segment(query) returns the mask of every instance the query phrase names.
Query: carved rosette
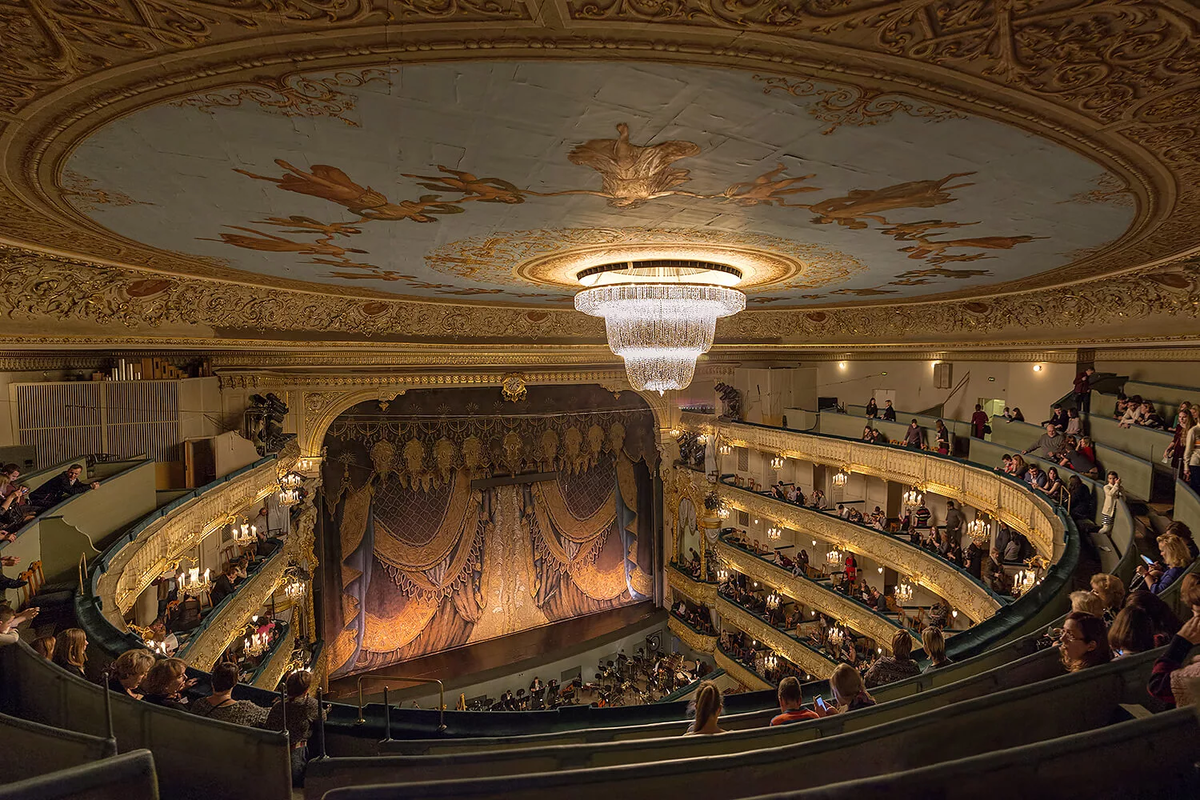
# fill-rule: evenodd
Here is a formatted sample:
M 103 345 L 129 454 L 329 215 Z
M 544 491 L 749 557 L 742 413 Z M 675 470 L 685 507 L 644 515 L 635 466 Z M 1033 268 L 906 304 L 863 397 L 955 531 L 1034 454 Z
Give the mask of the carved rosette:
M 828 679 L 837 665 L 833 661 L 798 642 L 779 630 L 722 597 L 717 600 L 717 609 L 723 621 L 749 635 L 811 674 L 821 679 Z

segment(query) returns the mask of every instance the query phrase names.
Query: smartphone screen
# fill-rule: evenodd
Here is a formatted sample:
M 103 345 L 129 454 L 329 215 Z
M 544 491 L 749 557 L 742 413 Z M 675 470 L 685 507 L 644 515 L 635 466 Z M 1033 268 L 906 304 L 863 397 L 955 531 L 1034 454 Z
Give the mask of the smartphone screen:
M 815 702 L 823 711 L 826 707 L 826 704 L 822 697 L 818 696 L 815 698 Z
M 1144 555 L 1141 555 L 1142 560 L 1148 565 L 1152 565 L 1154 563 L 1153 560 L 1148 557 Z

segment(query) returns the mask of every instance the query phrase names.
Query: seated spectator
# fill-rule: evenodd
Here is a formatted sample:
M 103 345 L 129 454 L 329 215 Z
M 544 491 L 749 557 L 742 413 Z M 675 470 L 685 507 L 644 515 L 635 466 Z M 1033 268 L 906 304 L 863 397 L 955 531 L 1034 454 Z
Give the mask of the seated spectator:
M 813 490 L 811 497 L 811 506 L 817 509 L 823 509 L 825 506 L 825 496 L 823 491 L 818 488 Z
M 1047 485 L 1047 475 L 1041 471 L 1040 466 L 1036 463 L 1031 463 L 1029 467 L 1024 480 L 1030 487 L 1036 490 L 1044 491 Z
M 1097 464 L 1094 441 L 1089 437 L 1085 436 L 1079 439 L 1077 450 L 1094 464 Z M 1100 474 L 1097 468 L 1096 475 Z
M 1068 410 L 1067 415 L 1067 420 L 1065 430 L 1065 435 L 1082 436 L 1082 423 L 1077 409 L 1073 408 Z
M 1061 431 L 1066 427 L 1068 420 L 1067 414 L 1059 403 L 1051 404 L 1049 419 L 1040 423 L 1043 425 L 1052 424 Z
M 1102 617 L 1110 624 L 1125 603 L 1126 591 L 1124 584 L 1114 575 L 1106 573 L 1099 573 L 1092 576 L 1090 581 L 1091 589 L 1101 600 L 1103 607 Z
M 155 662 L 155 657 L 149 650 L 141 649 L 133 649 L 124 652 L 113 662 L 110 668 L 108 682 L 108 688 L 112 691 L 125 695 L 134 699 L 142 699 L 143 695 L 137 690 Z
M 944 634 L 940 628 L 931 625 L 922 630 L 922 640 L 925 651 L 930 661 L 923 672 L 927 672 L 947 666 L 953 663 L 946 655 Z
M 1193 559 L 1184 541 L 1179 536 L 1166 536 L 1160 550 L 1166 566 L 1162 568 L 1157 564 L 1151 566 L 1141 565 L 1137 566 L 1137 572 L 1145 579 L 1150 591 L 1155 594 L 1159 594 L 1184 573 L 1191 564 Z
M 911 657 L 912 640 L 906 630 L 896 630 L 891 643 L 892 653 L 879 658 L 863 676 L 867 689 L 901 680 L 920 674 L 920 667 Z
M 54 651 L 56 644 L 56 637 L 52 635 L 45 635 L 35 638 L 31 644 L 32 648 L 41 656 L 47 660 L 52 660 Z M 29 610 L 37 610 L 35 609 L 26 609 Z
M 18 487 L 16 482 L 20 474 L 20 470 L 19 465 L 11 462 L 0 467 L 0 499 L 5 498 Z
M 1146 611 L 1154 622 L 1155 626 L 1155 635 L 1159 646 L 1165 645 L 1178 631 L 1182 624 L 1180 620 L 1171 607 L 1158 596 L 1144 589 L 1138 589 L 1129 593 L 1125 602 L 1125 607 L 1137 607 Z
M 1153 621 L 1146 611 L 1137 607 L 1131 606 L 1121 610 L 1109 628 L 1108 639 L 1114 659 L 1151 650 L 1157 646 Z
M 1073 611 L 1067 614 L 1060 639 L 1060 649 L 1064 666 L 1070 673 L 1111 661 L 1112 656 L 1108 641 L 1108 633 L 1102 619 L 1084 612 Z
M 1185 523 L 1177 520 L 1170 523 L 1159 538 L 1160 540 L 1166 536 L 1176 536 L 1182 539 L 1187 547 L 1193 559 L 1200 556 L 1200 550 L 1197 546 L 1190 527 Z
M 905 432 L 904 446 L 909 448 L 918 449 L 924 449 L 924 444 L 923 433 L 917 420 L 913 419 Z
M 885 407 L 883 411 L 883 419 L 886 421 L 896 421 L 896 411 L 894 408 L 891 400 L 885 400 Z
M 1119 427 L 1124 428 L 1129 428 L 1135 425 L 1139 425 L 1143 424 L 1147 412 L 1146 408 L 1149 404 L 1143 402 L 1140 396 L 1136 396 L 1127 403 L 1126 409 L 1119 421 Z
M 164 654 L 171 657 L 178 649 L 179 643 L 177 636 L 167 630 L 165 621 L 161 616 L 152 622 L 150 628 L 152 635 L 151 641 L 160 645 Z
M 1022 455 L 1033 453 L 1041 458 L 1052 459 L 1063 446 L 1064 438 L 1052 422 L 1046 422 L 1045 427 L 1045 433 L 1041 435 L 1033 446 L 1023 451 Z
M 1070 593 L 1071 610 L 1074 611 L 1088 613 L 1098 617 L 1103 617 L 1104 609 L 1104 604 L 1100 596 L 1091 591 L 1081 590 Z
M 237 564 L 231 560 L 226 563 L 222 572 L 215 578 L 210 594 L 211 602 L 214 607 L 220 603 L 224 598 L 234 593 L 238 574 Z
M 285 721 L 285 709 L 287 730 L 289 731 L 292 752 L 293 786 L 303 786 L 303 776 L 307 761 L 306 752 L 307 743 L 318 717 L 322 713 L 315 698 L 310 695 L 312 684 L 312 674 L 304 669 L 289 673 L 285 682 L 287 700 L 285 705 L 277 699 L 268 713 L 263 728 L 270 730 L 281 730 Z
M 81 628 L 68 628 L 57 635 L 53 659 L 54 663 L 71 673 L 85 679 L 86 650 L 88 645 L 86 634 Z
M 214 667 L 211 678 L 212 694 L 196 701 L 192 707 L 193 713 L 225 722 L 252 727 L 260 727 L 266 722 L 267 710 L 247 700 L 234 700 L 231 695 L 238 682 L 238 667 L 235 663 L 225 662 Z
M 1062 494 L 1064 487 L 1062 482 L 1059 476 L 1057 468 L 1051 467 L 1045 472 L 1045 485 L 1039 489 L 1048 496 L 1057 500 Z
M 188 702 L 183 693 L 188 688 L 195 685 L 196 680 L 186 678 L 186 663 L 179 658 L 169 658 L 155 662 L 141 683 L 139 688 L 143 695 L 143 700 L 152 704 L 184 711 L 188 710 Z
M 863 521 L 863 514 L 856 508 L 849 508 L 845 516 L 848 521 L 861 524 Z
M 1025 418 L 1022 412 L 1018 407 L 1013 407 L 1012 418 L 1010 421 L 1015 422 L 1025 422 Z
M 816 712 L 804 708 L 801 687 L 798 678 L 789 676 L 783 679 L 778 686 L 777 694 L 781 713 L 772 718 L 770 725 L 774 726 L 787 724 L 800 721 L 820 718 Z
M 1114 408 L 1114 413 L 1113 418 L 1117 420 L 1121 420 L 1129 408 L 1131 402 L 1124 393 L 1118 393 Z
M 1098 477 L 1099 471 L 1093 459 L 1088 456 L 1077 444 L 1066 444 L 1058 457 L 1058 462 L 1060 466 L 1068 467 L 1074 471 L 1093 477 Z
M 1085 522 L 1090 523 L 1094 516 L 1093 496 L 1091 491 L 1076 474 L 1068 477 L 1067 487 L 1069 508 L 1071 517 L 1078 523 Z
M 0 505 L 0 527 L 9 530 L 15 530 L 23 525 L 27 521 L 35 516 L 35 511 L 28 501 L 30 490 L 25 486 L 15 486 L 4 498 Z
M 1009 407 L 1004 407 L 1002 414 L 1007 424 L 1014 421 L 1014 416 L 1012 412 Z
M 874 430 L 868 425 L 864 427 L 862 437 L 862 441 L 867 442 L 872 442 L 874 437 Z
M 849 513 L 849 509 L 842 503 L 838 503 L 836 509 L 837 516 L 838 516 L 844 519 L 848 517 Z
M 872 397 L 868 402 L 865 410 L 867 418 L 874 419 L 878 418 L 878 408 L 875 399 Z
M 1200 575 L 1191 574 L 1184 576 L 1180 600 L 1185 607 L 1190 607 L 1192 615 L 1172 637 L 1166 651 L 1154 664 L 1148 688 L 1150 694 L 1168 704 L 1183 707 L 1195 705 L 1196 699 L 1190 688 L 1191 683 L 1200 678 L 1200 660 L 1194 659 L 1190 665 L 1183 665 L 1193 645 L 1200 644 Z
M 1019 480 L 1023 481 L 1030 465 L 1024 459 L 1022 455 L 1017 454 L 1013 455 L 1008 474 Z
M 39 612 L 38 607 L 32 607 L 25 609 L 18 613 L 8 606 L 0 606 L 0 645 L 7 645 L 16 644 L 20 638 L 17 628 L 22 624 L 36 617 Z
M 846 713 L 875 705 L 876 701 L 867 691 L 864 685 L 863 678 L 856 669 L 844 662 L 836 667 L 829 680 L 835 703 L 834 706 L 825 708 L 822 713 L 818 705 L 819 714 L 826 715 L 834 713 Z
M 99 488 L 100 484 L 97 480 L 84 485 L 79 479 L 83 471 L 83 466 L 79 464 L 73 464 L 68 469 L 51 479 L 35 490 L 29 496 L 29 502 L 35 509 L 44 510 L 56 505 L 71 496 Z

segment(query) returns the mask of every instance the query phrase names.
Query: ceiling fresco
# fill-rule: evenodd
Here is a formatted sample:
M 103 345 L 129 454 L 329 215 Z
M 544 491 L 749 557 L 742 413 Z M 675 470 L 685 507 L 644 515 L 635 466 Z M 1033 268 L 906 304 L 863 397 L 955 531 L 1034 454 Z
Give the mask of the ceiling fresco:
M 68 206 L 118 236 L 192 261 L 270 278 L 419 298 L 569 308 L 575 270 L 610 259 L 678 254 L 727 261 L 743 268 L 752 309 L 936 296 L 1029 278 L 1095 254 L 1122 238 L 1138 211 L 1121 177 L 1072 149 L 1000 122 L 899 94 L 739 70 L 634 62 L 477 61 L 468 63 L 369 66 L 230 85 L 176 98 L 116 119 L 83 140 L 67 158 L 58 184 Z

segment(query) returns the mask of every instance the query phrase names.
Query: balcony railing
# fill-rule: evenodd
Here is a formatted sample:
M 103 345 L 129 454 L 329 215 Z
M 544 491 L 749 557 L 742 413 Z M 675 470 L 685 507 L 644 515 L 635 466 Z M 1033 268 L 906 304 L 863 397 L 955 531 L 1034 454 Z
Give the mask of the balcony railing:
M 714 660 L 718 668 L 724 670 L 727 675 L 751 691 L 771 689 L 776 687 L 732 655 L 727 653 L 718 645 L 714 653 Z
M 835 515 L 800 506 L 746 489 L 722 483 L 719 488 L 720 495 L 731 505 L 759 517 L 777 520 L 786 527 L 792 528 L 892 567 L 944 598 L 974 621 L 981 621 L 990 617 L 1007 602 L 964 569 L 923 548 L 874 528 L 845 520 Z
M 715 583 L 699 581 L 675 563 L 670 563 L 666 571 L 668 583 L 672 589 L 682 594 L 698 604 L 712 606 L 715 602 L 717 596 Z
M 955 458 L 934 453 L 866 443 L 834 436 L 805 433 L 779 428 L 721 420 L 713 417 L 684 413 L 681 420 L 681 427 L 698 432 L 720 432 L 723 442 L 734 446 L 750 448 L 910 484 L 984 511 L 1026 536 L 1041 554 L 1055 560 L 1062 554 L 1066 530 L 1051 504 L 1011 478 Z
M 817 678 L 826 679 L 831 675 L 837 664 L 828 657 L 816 650 L 806 643 L 775 627 L 724 596 L 718 596 L 717 609 L 722 618 L 737 628 L 765 645 Z
M 730 542 L 723 535 L 717 542 L 717 550 L 720 557 L 734 569 L 746 576 L 777 589 L 795 601 L 833 617 L 874 640 L 879 647 L 889 651 L 892 637 L 902 626 L 858 600 L 825 587 L 806 576 L 797 576 L 757 554 Z M 920 647 L 920 642 L 913 636 L 915 646 Z
M 696 653 L 713 653 L 716 645 L 716 634 L 705 633 L 693 627 L 672 610 L 668 618 L 668 626 L 672 634 L 678 638 L 688 647 Z

